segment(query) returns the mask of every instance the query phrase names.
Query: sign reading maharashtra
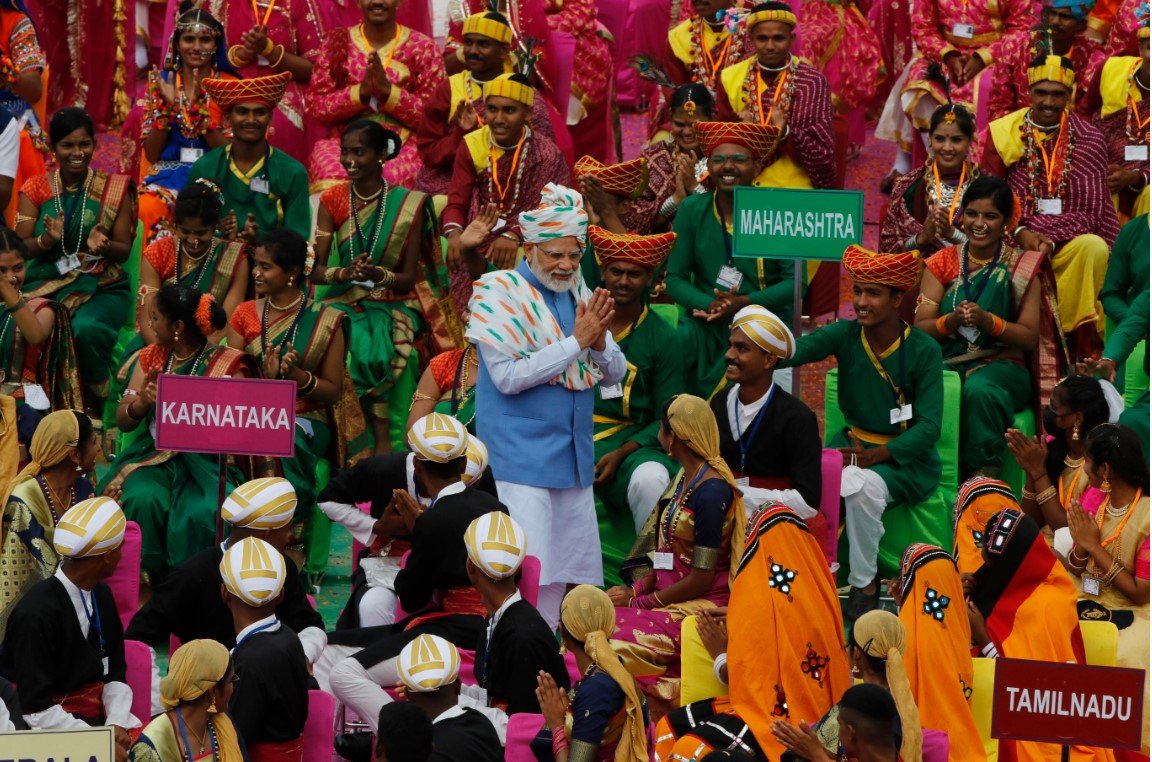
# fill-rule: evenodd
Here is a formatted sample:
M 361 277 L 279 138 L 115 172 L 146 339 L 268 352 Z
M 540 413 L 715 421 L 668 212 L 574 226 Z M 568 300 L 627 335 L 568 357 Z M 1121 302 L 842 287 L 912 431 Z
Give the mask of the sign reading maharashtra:
M 998 738 L 1111 748 L 1136 749 L 1140 748 L 1144 695 L 1144 672 L 1139 670 L 1003 658 L 996 659 L 991 736 Z
M 863 231 L 863 193 L 859 191 L 736 187 L 734 199 L 733 230 L 733 255 L 737 257 L 766 258 L 821 261 L 840 261 L 845 247 L 862 242 Z
M 0 762 L 114 762 L 114 732 L 112 727 L 96 727 L 90 728 L 25 731 L 9 733 L 0 733 Z
M 213 378 L 165 374 L 158 377 L 157 387 L 156 418 L 157 428 L 155 438 L 157 449 L 188 452 L 279 457 L 294 456 L 296 385 L 293 381 L 229 378 Z

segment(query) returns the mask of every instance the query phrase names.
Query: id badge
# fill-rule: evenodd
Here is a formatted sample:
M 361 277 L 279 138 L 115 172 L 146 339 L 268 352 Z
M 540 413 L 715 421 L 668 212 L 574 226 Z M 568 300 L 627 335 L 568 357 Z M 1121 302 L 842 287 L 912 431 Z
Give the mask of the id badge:
M 1042 215 L 1058 215 L 1062 214 L 1062 198 L 1037 199 L 1037 212 Z
M 968 343 L 973 343 L 980 337 L 980 330 L 973 327 L 967 326 L 961 326 L 957 331 Z
M 973 39 L 974 35 L 974 26 L 970 24 L 959 23 L 955 23 L 952 28 L 952 35 L 955 37 L 965 39 Z
M 506 220 L 502 218 L 498 219 L 496 224 L 493 228 L 491 232 L 493 234 L 497 234 L 507 226 Z
M 269 183 L 267 178 L 261 177 L 251 178 L 250 185 L 251 192 L 268 195 L 270 191 Z
M 890 409 L 890 423 L 895 424 L 907 421 L 911 421 L 913 416 L 912 408 L 912 404 L 906 404 L 901 406 Z
M 62 276 L 81 267 L 81 262 L 76 254 L 71 254 L 56 261 L 56 266 L 58 273 Z
M 1101 584 L 1099 579 L 1089 576 L 1082 576 L 1083 588 L 1083 592 L 1089 595 L 1098 596 L 1101 591 Z
M 727 291 L 735 291 L 739 289 L 743 280 L 743 273 L 734 267 L 729 265 L 724 265 L 720 270 L 716 279 L 716 285 L 720 288 Z
M 191 147 L 182 147 L 180 150 L 180 162 L 186 164 L 190 164 L 194 163 L 203 156 L 203 149 Z
M 25 383 L 22 387 L 23 388 L 25 404 L 34 409 L 40 411 L 48 411 L 51 407 L 51 403 L 43 387 L 38 384 Z
M 617 383 L 608 386 L 600 385 L 601 400 L 609 400 L 623 397 L 622 383 Z
M 653 562 L 654 562 L 653 566 L 655 570 L 672 570 L 674 567 L 674 554 L 670 552 L 655 552 Z
M 1126 145 L 1124 151 L 1124 159 L 1126 162 L 1131 161 L 1148 161 L 1149 157 L 1149 145 Z
M 736 480 L 736 485 L 739 489 L 743 490 L 750 487 L 750 477 L 741 477 Z
M 104 656 L 102 659 L 103 676 L 108 676 L 110 670 L 110 666 L 109 662 L 110 660 L 108 656 Z

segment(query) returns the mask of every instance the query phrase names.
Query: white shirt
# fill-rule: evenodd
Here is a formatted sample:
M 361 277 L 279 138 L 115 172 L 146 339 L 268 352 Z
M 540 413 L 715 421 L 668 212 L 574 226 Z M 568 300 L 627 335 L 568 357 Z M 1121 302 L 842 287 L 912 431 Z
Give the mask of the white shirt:
M 763 396 L 751 403 L 747 404 L 740 403 L 738 399 L 740 384 L 735 385 L 730 389 L 727 399 L 728 418 L 729 426 L 733 439 L 738 441 L 751 424 L 772 395 L 776 386 L 773 381 Z
M 242 643 L 245 638 L 257 630 L 264 632 L 273 632 L 277 631 L 281 628 L 281 624 L 274 613 L 267 617 L 251 624 L 244 628 L 237 634 L 236 641 L 237 646 L 232 649 L 232 653 Z

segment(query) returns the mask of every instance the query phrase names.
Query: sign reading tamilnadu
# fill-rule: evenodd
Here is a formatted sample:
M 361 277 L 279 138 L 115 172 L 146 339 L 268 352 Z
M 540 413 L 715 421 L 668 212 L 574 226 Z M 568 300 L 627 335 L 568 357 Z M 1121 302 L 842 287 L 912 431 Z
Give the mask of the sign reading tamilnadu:
M 114 733 L 112 726 L 74 729 L 35 730 L 7 733 L 0 733 L 0 762 L 85 762 L 115 762 Z
M 995 738 L 1048 742 L 1069 745 L 1079 744 L 1107 748 L 1138 749 L 1141 743 L 1144 691 L 1144 672 L 1140 670 L 1002 658 L 996 660 L 991 736 Z
M 737 257 L 766 258 L 819 261 L 839 261 L 847 245 L 861 243 L 863 234 L 863 192 L 855 191 L 742 187 L 735 188 L 733 224 L 733 255 Z
M 293 381 L 232 378 L 215 378 L 162 374 L 157 381 L 156 425 L 156 449 L 189 452 L 279 457 L 294 457 L 296 386 Z

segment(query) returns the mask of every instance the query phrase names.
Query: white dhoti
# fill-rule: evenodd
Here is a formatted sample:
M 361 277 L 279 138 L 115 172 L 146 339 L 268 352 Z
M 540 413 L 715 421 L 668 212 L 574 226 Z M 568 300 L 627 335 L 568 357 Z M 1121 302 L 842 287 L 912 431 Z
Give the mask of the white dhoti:
M 855 588 L 864 588 L 874 580 L 876 575 L 879 545 L 884 533 L 882 518 L 887 505 L 891 502 L 891 495 L 883 479 L 875 471 L 847 465 L 842 471 L 841 492 L 845 506 L 845 527 L 849 542 L 849 554 L 850 572 L 848 576 L 849 583 Z
M 599 586 L 603 584 L 603 570 L 600 541 L 592 488 L 549 489 L 496 480 L 498 497 L 509 509 L 510 515 L 524 530 L 527 541 L 527 553 L 540 561 L 541 566 L 539 610 L 550 626 L 555 627 L 559 620 L 559 608 L 566 586 L 572 584 L 589 584 Z
M 626 494 L 627 500 L 634 522 L 637 535 L 644 527 L 660 499 L 669 486 L 671 478 L 666 467 L 662 463 L 651 461 L 640 464 L 634 469 L 630 477 Z

